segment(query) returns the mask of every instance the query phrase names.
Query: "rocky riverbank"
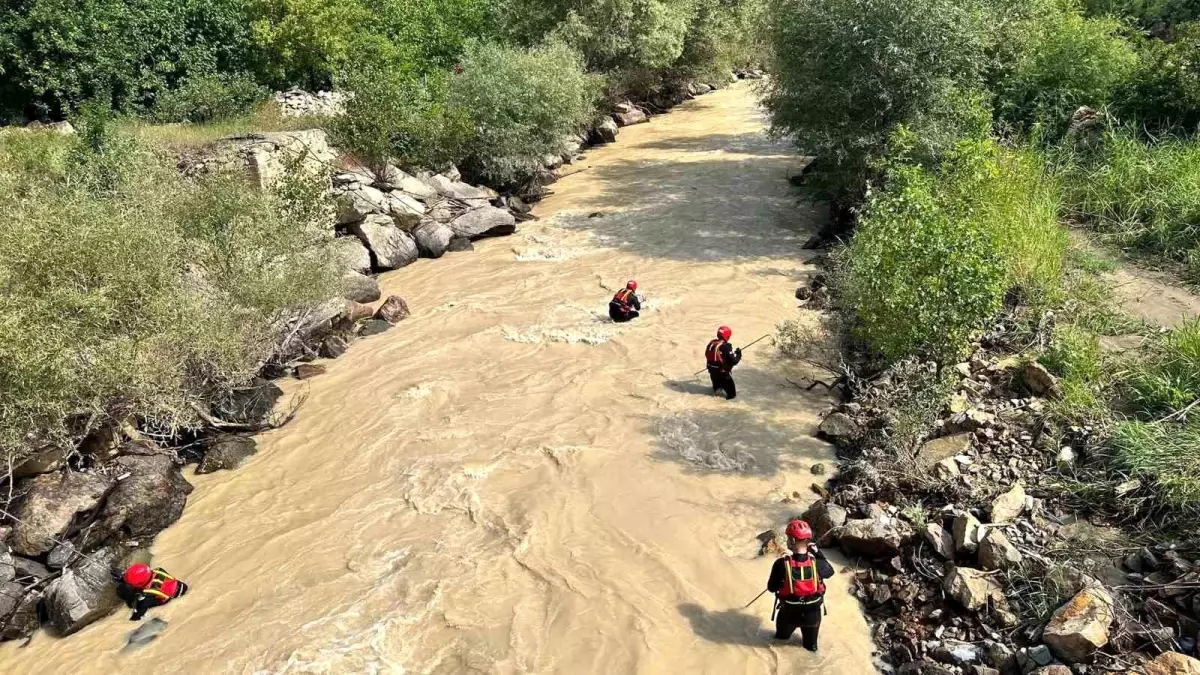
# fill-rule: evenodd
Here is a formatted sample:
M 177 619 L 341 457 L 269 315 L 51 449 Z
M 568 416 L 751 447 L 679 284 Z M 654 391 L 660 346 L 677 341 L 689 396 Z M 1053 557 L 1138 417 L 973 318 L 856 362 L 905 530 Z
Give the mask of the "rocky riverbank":
M 813 485 L 822 498 L 803 513 L 824 545 L 835 546 L 862 566 L 855 579 L 855 592 L 871 619 L 882 672 L 985 675 L 1004 674 L 1200 673 L 1200 661 L 1193 658 L 1200 629 L 1200 548 L 1195 541 L 1152 542 L 1082 509 L 1072 493 L 1075 475 L 1098 449 L 1090 427 L 1056 428 L 1045 411 L 1063 393 L 1056 378 L 1036 360 L 1016 356 L 1030 341 L 1047 340 L 1054 318 L 1047 315 L 1032 338 L 1003 320 L 977 342 L 969 359 L 952 366 L 906 361 L 870 375 L 843 365 L 840 380 L 846 401 L 828 412 L 817 434 L 838 446 L 841 472 L 828 485 Z M 821 278 L 796 293 L 812 308 L 830 300 Z M 1130 493 L 1142 488 L 1136 479 L 1116 488 Z
M 502 194 L 490 187 L 467 184 L 452 166 L 435 173 L 388 168 L 377 175 L 329 147 L 321 130 L 263 134 L 227 139 L 179 158 L 180 171 L 195 174 L 233 163 L 264 188 L 297 164 L 327 180 L 337 209 L 330 219 L 346 269 L 345 296 L 281 321 L 273 357 L 263 364 L 260 377 L 229 398 L 212 401 L 196 411 L 206 426 L 183 437 L 165 437 L 131 424 L 94 433 L 67 454 L 55 447 L 12 469 L 0 486 L 4 509 L 0 523 L 0 639 L 26 639 L 42 624 L 58 635 L 70 635 L 120 607 L 110 575 L 135 559 L 147 559 L 155 536 L 180 518 L 192 488 L 183 474 L 185 466 L 194 464 L 196 474 L 235 469 L 257 451 L 252 432 L 279 426 L 289 419 L 288 410 L 279 410 L 282 391 L 270 379 L 289 376 L 305 379 L 323 373 L 319 358 L 337 358 L 354 339 L 383 333 L 409 315 L 405 300 L 393 295 L 374 307 L 381 294 L 374 275 L 427 259 L 471 249 L 473 240 L 512 233 L 529 215 L 528 203 L 544 196 L 565 165 L 579 163 L 586 144 L 615 141 L 621 126 L 648 121 L 650 110 L 672 106 L 692 96 L 687 87 L 649 106 L 624 103 L 576 138 L 564 139 L 563 153 L 544 159 L 537 176 L 518 191 Z M 695 85 L 696 93 L 712 89 Z

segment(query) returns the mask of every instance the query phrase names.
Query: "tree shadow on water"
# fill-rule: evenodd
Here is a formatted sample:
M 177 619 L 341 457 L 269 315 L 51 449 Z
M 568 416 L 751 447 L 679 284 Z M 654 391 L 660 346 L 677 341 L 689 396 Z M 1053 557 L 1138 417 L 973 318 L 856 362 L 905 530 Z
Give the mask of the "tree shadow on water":
M 694 603 L 683 603 L 678 606 L 679 613 L 688 620 L 694 633 L 700 638 L 713 643 L 739 645 L 757 647 L 771 647 L 774 632 L 758 617 L 745 613 L 741 610 L 712 611 Z

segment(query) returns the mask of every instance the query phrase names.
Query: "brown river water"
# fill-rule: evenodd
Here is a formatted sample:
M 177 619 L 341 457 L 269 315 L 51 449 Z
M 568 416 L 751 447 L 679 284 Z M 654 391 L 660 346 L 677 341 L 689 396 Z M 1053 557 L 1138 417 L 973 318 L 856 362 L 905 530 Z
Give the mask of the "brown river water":
M 650 123 L 625 129 L 616 145 L 593 150 L 534 212 L 540 217 L 512 237 L 480 242 L 476 251 L 415 264 L 382 277 L 383 291 L 404 296 L 414 315 L 389 333 L 357 342 L 318 379 L 285 386 L 306 398 L 293 423 L 260 437 L 260 453 L 236 472 L 190 477 L 196 489 L 182 518 L 153 544 L 157 562 L 193 585 L 189 595 L 152 613 L 170 622 L 165 634 L 137 652 L 118 654 L 133 625 L 122 612 L 62 641 L 39 633 L 28 647 L 0 647 L 0 669 L 7 673 L 871 673 L 872 644 L 841 564 L 831 587 L 819 654 L 770 642 L 770 597 L 741 610 L 765 585 L 772 559 L 757 556 L 756 533 L 780 525 L 804 506 L 781 501 L 795 490 L 809 501 L 812 463 L 833 461 L 829 448 L 810 436 L 828 399 L 788 384 L 806 373 L 777 357 L 769 339 L 752 348 L 736 372 L 740 396 L 727 403 L 691 374 L 703 367 L 702 349 L 720 323 L 728 323 L 743 346 L 798 313 L 792 292 L 809 273 L 800 245 L 815 227 L 819 212 L 797 202 L 787 180 L 803 163 L 788 147 L 767 140 L 753 91 L 743 84 L 692 101 Z M 609 290 L 636 278 L 649 299 L 641 320 L 617 326 L 606 319 Z

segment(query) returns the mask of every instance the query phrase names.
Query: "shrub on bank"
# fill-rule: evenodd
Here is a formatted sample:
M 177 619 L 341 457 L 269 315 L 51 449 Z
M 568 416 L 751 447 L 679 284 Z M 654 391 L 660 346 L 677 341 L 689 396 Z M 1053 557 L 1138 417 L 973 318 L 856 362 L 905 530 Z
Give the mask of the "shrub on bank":
M 1200 318 L 1190 320 L 1172 330 L 1155 350 L 1148 363 L 1134 374 L 1130 384 L 1134 401 L 1146 415 L 1159 416 L 1179 411 L 1200 399 Z
M 153 119 L 160 122 L 182 122 L 201 123 L 247 115 L 270 96 L 269 91 L 244 74 L 201 74 L 187 77 L 177 88 L 160 92 L 152 110 Z
M 329 233 L 311 217 L 320 198 L 298 178 L 280 193 L 260 193 L 235 177 L 224 176 L 189 183 L 139 144 L 107 133 L 96 123 L 77 138 L 16 132 L 0 137 L 0 206 L 6 214 L 6 226 L 0 229 L 0 452 L 15 461 L 36 446 L 50 444 L 65 448 L 97 426 L 129 420 L 164 432 L 195 423 L 195 407 L 252 377 L 272 347 L 274 322 L 287 312 L 333 296 L 338 276 L 323 245 Z

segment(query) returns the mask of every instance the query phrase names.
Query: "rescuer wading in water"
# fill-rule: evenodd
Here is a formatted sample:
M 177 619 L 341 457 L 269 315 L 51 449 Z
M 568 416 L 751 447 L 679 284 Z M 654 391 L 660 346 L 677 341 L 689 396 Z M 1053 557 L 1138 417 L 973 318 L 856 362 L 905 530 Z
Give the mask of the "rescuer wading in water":
M 789 640 L 798 627 L 801 631 L 803 646 L 810 651 L 817 652 L 825 589 L 824 580 L 833 576 L 834 572 L 832 565 L 812 542 L 812 530 L 808 523 L 800 520 L 792 520 L 786 528 L 787 544 L 792 553 L 775 561 L 767 585 L 767 590 L 776 594 L 776 631 L 774 638 L 778 640 Z
M 731 336 L 731 329 L 726 326 L 720 326 L 717 332 L 717 338 L 709 342 L 705 350 L 706 366 L 714 392 L 723 391 L 727 399 L 732 399 L 736 397 L 736 386 L 731 374 L 731 369 L 741 361 L 742 352 L 740 348 L 735 350 L 728 342 Z
M 188 589 L 187 584 L 171 575 L 161 568 L 152 569 L 145 563 L 137 563 L 130 566 L 119 579 L 118 596 L 134 609 L 130 620 L 140 620 L 149 609 L 166 604 L 172 600 L 185 594 Z
M 609 316 L 615 322 L 627 322 L 640 316 L 641 302 L 635 292 L 639 286 L 636 281 L 632 280 L 627 283 L 626 287 L 615 294 L 609 305 Z

